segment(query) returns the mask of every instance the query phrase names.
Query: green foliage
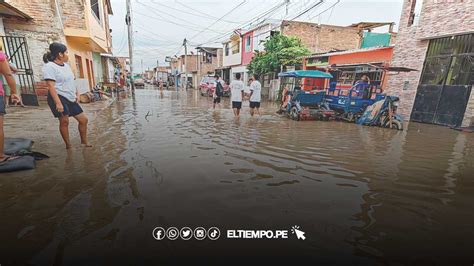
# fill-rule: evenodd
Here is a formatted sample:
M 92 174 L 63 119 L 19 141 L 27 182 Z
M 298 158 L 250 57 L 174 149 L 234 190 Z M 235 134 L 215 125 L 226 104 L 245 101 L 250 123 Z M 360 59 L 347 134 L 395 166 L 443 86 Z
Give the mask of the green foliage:
M 280 70 L 280 66 L 297 66 L 301 65 L 301 61 L 298 57 L 309 55 L 310 53 L 309 49 L 303 45 L 300 39 L 296 37 L 277 34 L 273 36 L 264 43 L 265 51 L 256 51 L 256 52 L 250 63 L 247 67 L 249 72 L 258 74 L 259 75 L 270 73 L 278 73 Z

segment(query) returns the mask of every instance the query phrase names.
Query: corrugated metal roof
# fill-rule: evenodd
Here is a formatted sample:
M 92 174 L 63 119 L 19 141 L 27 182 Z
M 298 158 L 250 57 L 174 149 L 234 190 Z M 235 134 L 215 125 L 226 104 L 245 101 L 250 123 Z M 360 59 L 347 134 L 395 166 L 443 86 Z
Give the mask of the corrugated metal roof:
M 393 45 L 389 45 L 391 46 L 379 47 L 374 47 L 357 49 L 342 51 L 334 52 L 330 52 L 321 54 L 305 56 L 304 57 L 300 57 L 300 59 L 305 59 L 322 57 L 326 56 L 330 56 L 348 54 L 361 52 L 365 52 L 378 50 L 391 49 L 395 46 Z

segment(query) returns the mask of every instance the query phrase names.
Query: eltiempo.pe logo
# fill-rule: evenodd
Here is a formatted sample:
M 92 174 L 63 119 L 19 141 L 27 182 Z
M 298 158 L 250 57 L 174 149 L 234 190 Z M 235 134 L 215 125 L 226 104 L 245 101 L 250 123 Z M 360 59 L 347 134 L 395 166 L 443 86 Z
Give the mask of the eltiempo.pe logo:
M 156 227 L 153 231 L 153 237 L 157 240 L 163 240 L 165 237 L 170 240 L 175 240 L 180 237 L 183 240 L 189 240 L 193 238 L 197 240 L 204 240 L 207 238 L 210 240 L 218 240 L 221 236 L 220 230 L 216 227 L 212 227 L 206 230 L 204 227 L 196 227 L 194 230 L 188 227 L 184 227 L 179 230 L 175 227 L 170 227 L 166 230 L 161 227 Z M 228 239 L 288 239 L 290 231 L 299 240 L 306 240 L 305 232 L 301 230 L 299 226 L 295 225 L 289 230 L 245 230 L 239 229 L 231 230 L 227 230 L 225 237 Z

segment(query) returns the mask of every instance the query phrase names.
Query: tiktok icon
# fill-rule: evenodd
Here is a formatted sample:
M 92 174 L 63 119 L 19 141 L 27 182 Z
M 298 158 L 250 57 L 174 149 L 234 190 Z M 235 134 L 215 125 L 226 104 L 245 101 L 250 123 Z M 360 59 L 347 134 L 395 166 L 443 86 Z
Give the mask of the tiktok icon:
M 220 235 L 220 231 L 219 229 L 215 227 L 212 227 L 208 229 L 208 238 L 211 240 L 215 240 L 219 239 Z

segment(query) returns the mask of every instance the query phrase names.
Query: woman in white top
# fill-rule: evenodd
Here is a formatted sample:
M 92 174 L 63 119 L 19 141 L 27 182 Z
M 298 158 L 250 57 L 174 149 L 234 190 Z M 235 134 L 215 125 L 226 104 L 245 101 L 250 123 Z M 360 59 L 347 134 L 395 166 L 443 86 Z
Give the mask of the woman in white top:
M 72 148 L 69 136 L 69 116 L 74 117 L 79 123 L 78 127 L 81 140 L 81 145 L 85 147 L 91 147 L 88 142 L 87 135 L 87 129 L 88 119 L 79 104 L 79 96 L 75 84 L 75 77 L 70 67 L 67 63 L 69 59 L 68 54 L 67 47 L 60 43 L 52 43 L 49 47 L 49 51 L 44 55 L 43 59 L 45 63 L 43 70 L 44 79 L 47 83 L 48 89 L 48 104 L 54 116 L 59 119 L 59 129 L 67 149 Z

